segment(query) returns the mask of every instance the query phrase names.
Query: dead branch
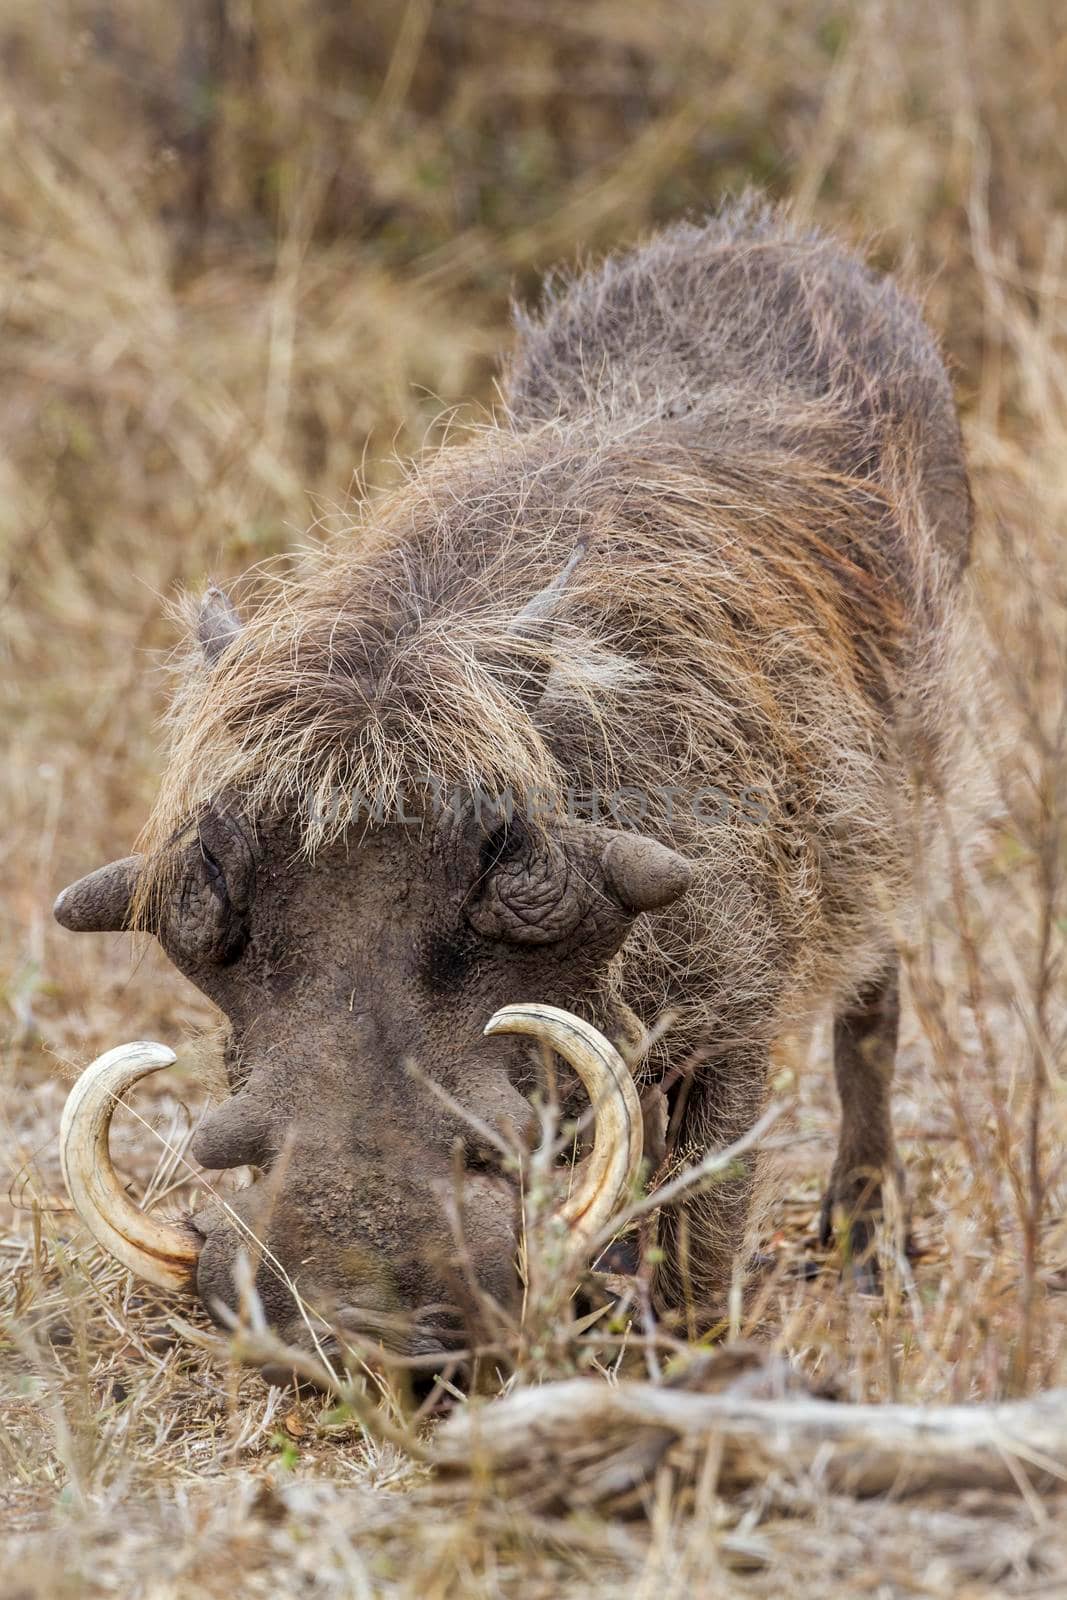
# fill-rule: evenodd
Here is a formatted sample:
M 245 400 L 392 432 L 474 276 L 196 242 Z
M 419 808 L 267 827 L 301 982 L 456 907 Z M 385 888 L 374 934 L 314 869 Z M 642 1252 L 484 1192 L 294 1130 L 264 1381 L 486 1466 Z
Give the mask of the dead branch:
M 1067 1484 L 1067 1389 L 1059 1389 L 1026 1401 L 937 1407 L 840 1403 L 804 1393 L 784 1393 L 780 1369 L 765 1369 L 758 1377 L 749 1369 L 720 1393 L 696 1393 L 679 1386 L 577 1379 L 526 1389 L 491 1404 L 464 1408 L 440 1430 L 434 1448 L 435 1463 L 446 1481 L 490 1479 L 495 1488 L 542 1508 L 601 1505 L 625 1496 L 646 1481 L 673 1446 L 720 1450 L 719 1486 L 728 1492 L 772 1479 L 793 1483 L 806 1475 L 829 1491 L 855 1496 L 914 1494 L 935 1489 L 1063 1489 Z

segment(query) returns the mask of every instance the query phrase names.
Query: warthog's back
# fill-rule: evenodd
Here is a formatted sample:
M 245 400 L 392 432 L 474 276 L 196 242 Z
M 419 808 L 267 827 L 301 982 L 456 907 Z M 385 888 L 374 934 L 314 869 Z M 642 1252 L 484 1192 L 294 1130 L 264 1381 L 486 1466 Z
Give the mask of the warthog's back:
M 642 248 L 604 262 L 598 270 L 551 288 L 540 320 L 520 316 L 521 337 L 506 392 L 511 414 L 520 427 L 557 417 L 579 418 L 592 412 L 618 419 L 674 419 L 708 443 L 743 451 L 785 447 L 850 476 L 893 477 L 901 462 L 913 467 L 932 532 L 957 569 L 964 567 L 969 549 L 970 497 L 952 394 L 939 350 L 915 303 L 828 238 L 794 228 L 781 213 L 746 199 L 700 225 L 682 224 L 662 233 Z

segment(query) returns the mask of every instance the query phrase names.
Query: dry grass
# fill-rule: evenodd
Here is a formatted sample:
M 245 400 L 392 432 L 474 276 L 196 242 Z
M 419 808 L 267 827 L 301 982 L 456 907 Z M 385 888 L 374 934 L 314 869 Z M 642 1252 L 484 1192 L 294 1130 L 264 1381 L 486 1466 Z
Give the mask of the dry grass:
M 852 1294 L 811 1245 L 818 1187 L 832 1156 L 835 1113 L 825 1037 L 784 1050 L 775 1087 L 800 1137 L 783 1153 L 760 1278 L 736 1323 L 851 1399 L 984 1402 L 1067 1383 L 1067 1105 L 1063 960 L 1067 921 L 1067 33 L 1054 1 L 883 0 L 865 7 L 784 0 L 459 1 L 345 8 L 303 4 L 153 6 L 10 4 L 0 24 L 0 529 L 5 721 L 0 1136 L 11 1171 L 0 1241 L 0 1504 L 10 1544 L 0 1594 L 496 1596 L 1064 1593 L 1067 1508 L 1035 1497 L 1021 1468 L 1018 1495 L 853 1507 L 806 1472 L 727 1501 L 716 1494 L 713 1461 L 694 1478 L 664 1468 L 647 1489 L 643 1521 L 538 1515 L 479 1482 L 461 1505 L 428 1499 L 424 1468 L 341 1406 L 283 1399 L 226 1358 L 167 1331 L 167 1315 L 100 1260 L 62 1208 L 54 1137 L 67 1081 L 96 1052 L 130 1036 L 181 1042 L 182 1065 L 141 1109 L 168 1143 L 214 1082 L 209 1010 L 160 960 L 118 938 L 72 939 L 50 925 L 51 897 L 71 876 L 129 848 L 152 800 L 174 591 L 286 554 L 314 518 L 395 474 L 389 458 L 433 443 L 491 391 L 491 358 L 507 344 L 506 295 L 555 260 L 617 242 L 753 178 L 849 236 L 871 238 L 876 259 L 919 280 L 954 362 L 981 520 L 975 573 L 1000 699 L 984 728 L 1000 817 L 981 855 L 963 853 L 911 952 L 897 1116 L 912 1187 L 916 1254 L 887 1250 L 884 1302 Z M 144 1179 L 155 1162 L 145 1132 L 127 1117 L 116 1143 Z

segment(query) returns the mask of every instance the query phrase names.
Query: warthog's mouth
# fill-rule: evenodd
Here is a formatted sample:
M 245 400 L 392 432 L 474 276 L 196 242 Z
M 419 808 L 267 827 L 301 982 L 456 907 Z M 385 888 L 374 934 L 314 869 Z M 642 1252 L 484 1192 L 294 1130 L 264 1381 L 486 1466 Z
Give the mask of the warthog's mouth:
M 358 1370 L 362 1375 L 387 1374 L 394 1385 L 399 1377 L 414 1399 L 421 1401 L 439 1387 L 442 1377 L 450 1386 L 466 1388 L 474 1357 L 463 1332 L 443 1330 L 438 1337 L 417 1317 L 402 1327 L 398 1318 L 374 1334 L 360 1317 L 358 1331 L 350 1332 L 343 1322 L 344 1312 L 338 1316 L 336 1329 L 315 1339 L 313 1368 L 299 1362 L 300 1350 L 273 1352 L 253 1361 L 265 1382 L 278 1388 L 310 1386 L 327 1392 L 346 1375 Z
M 63 1174 L 75 1209 L 97 1241 L 134 1274 L 162 1289 L 193 1293 L 204 1236 L 192 1220 L 165 1220 L 141 1210 L 129 1197 L 111 1162 L 108 1140 L 111 1120 L 117 1101 L 140 1079 L 173 1063 L 174 1052 L 157 1043 L 138 1042 L 113 1049 L 90 1064 L 70 1092 L 61 1122 L 60 1149 Z M 593 1148 L 575 1172 L 557 1213 L 569 1230 L 575 1248 L 594 1247 L 634 1184 L 642 1157 L 642 1115 L 631 1073 L 614 1046 L 586 1021 L 553 1006 L 510 1005 L 495 1013 L 484 1030 L 487 1035 L 523 1034 L 556 1050 L 576 1071 L 591 1101 L 594 1124 Z M 368 1327 L 365 1312 L 337 1313 L 338 1353 L 347 1332 L 357 1344 L 367 1339 L 416 1358 L 447 1362 L 462 1341 L 444 1307 L 427 1308 L 390 1327 Z

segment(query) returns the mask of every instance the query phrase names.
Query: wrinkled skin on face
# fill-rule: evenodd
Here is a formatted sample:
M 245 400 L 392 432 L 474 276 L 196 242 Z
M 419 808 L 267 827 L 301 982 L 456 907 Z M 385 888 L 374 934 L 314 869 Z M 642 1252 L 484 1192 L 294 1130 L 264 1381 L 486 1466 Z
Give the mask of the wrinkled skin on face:
M 208 1169 L 254 1166 L 257 1180 L 223 1206 L 209 1204 L 192 1218 L 203 1239 L 196 1286 L 209 1311 L 236 1304 L 235 1263 L 241 1250 L 258 1263 L 255 1283 L 267 1320 L 287 1341 L 307 1345 L 305 1324 L 288 1284 L 330 1324 L 412 1354 L 431 1355 L 461 1341 L 465 1315 L 479 1290 L 511 1305 L 519 1293 L 514 1254 L 519 1217 L 517 1181 L 483 1127 L 527 1143 L 533 1134 L 534 1054 L 525 1040 L 483 1037 L 484 1024 L 500 1006 L 532 999 L 588 1015 L 611 1038 L 633 1036 L 633 1017 L 609 997 L 603 977 L 639 911 L 668 903 L 686 888 L 686 863 L 652 841 L 590 825 L 563 824 L 547 830 L 470 807 L 376 828 L 307 859 L 298 853 L 295 827 L 284 821 L 249 828 L 235 809 L 219 805 L 187 831 L 180 867 L 155 923 L 160 942 L 173 963 L 222 1010 L 231 1025 L 226 1059 L 232 1098 L 209 1115 L 195 1137 L 192 1154 Z M 60 897 L 56 914 L 68 927 L 89 927 L 78 905 L 98 901 L 103 890 L 87 878 Z M 123 884 L 136 876 L 135 866 L 124 864 Z

